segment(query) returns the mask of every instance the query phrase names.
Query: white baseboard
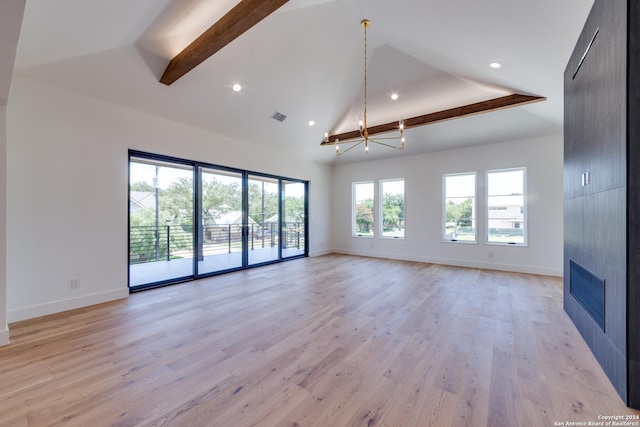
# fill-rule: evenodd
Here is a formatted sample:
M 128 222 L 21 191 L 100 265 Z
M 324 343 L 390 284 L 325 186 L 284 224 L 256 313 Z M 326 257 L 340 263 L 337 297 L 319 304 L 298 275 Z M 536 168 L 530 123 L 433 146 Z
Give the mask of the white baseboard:
M 5 327 L 4 330 L 0 330 L 0 346 L 8 345 L 10 341 L 9 340 L 10 336 L 8 327 Z
M 116 290 L 93 294 L 71 299 L 64 300 L 12 310 L 7 312 L 8 323 L 20 321 L 84 307 L 125 298 L 129 297 L 129 291 L 126 287 L 125 289 Z
M 480 262 L 469 260 L 450 259 L 425 257 L 391 253 L 370 253 L 362 251 L 357 251 L 341 249 L 337 249 L 332 252 L 336 253 L 377 258 L 383 258 L 399 260 L 421 262 L 452 266 L 493 270 L 522 273 L 559 277 L 563 277 L 563 271 L 551 268 L 506 264 Z
M 335 252 L 332 250 L 331 250 L 323 249 L 325 250 L 309 252 L 309 257 L 316 257 L 330 254 Z

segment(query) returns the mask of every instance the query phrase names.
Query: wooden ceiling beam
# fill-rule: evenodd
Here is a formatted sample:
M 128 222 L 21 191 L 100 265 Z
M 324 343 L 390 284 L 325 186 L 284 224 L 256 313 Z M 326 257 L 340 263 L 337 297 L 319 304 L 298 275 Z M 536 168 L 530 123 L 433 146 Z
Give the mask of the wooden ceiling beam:
M 408 129 L 444 121 L 498 110 L 546 100 L 545 97 L 516 94 L 506 96 L 492 99 L 462 106 L 427 114 L 410 118 L 404 120 L 405 129 Z M 337 134 L 329 135 L 328 142 L 322 142 L 321 145 L 335 145 L 336 139 L 339 139 L 339 144 L 361 137 L 359 130 L 355 130 Z M 369 127 L 368 132 L 369 136 L 397 131 L 398 127 L 398 120 L 380 125 Z
M 238 4 L 182 51 L 171 60 L 160 80 L 163 84 L 170 85 L 227 45 L 289 1 L 287 0 L 242 0 Z

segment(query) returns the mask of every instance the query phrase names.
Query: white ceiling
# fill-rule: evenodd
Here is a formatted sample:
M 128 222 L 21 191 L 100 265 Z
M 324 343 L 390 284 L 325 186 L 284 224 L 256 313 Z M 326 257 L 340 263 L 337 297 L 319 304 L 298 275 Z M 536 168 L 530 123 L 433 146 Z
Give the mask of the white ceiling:
M 158 82 L 169 60 L 236 4 L 237 0 L 27 0 L 15 64 L 15 73 L 37 81 L 264 146 L 288 150 L 293 156 L 327 162 L 364 161 L 364 155 L 356 149 L 336 160 L 332 147 L 320 147 L 325 128 L 337 132 L 355 129 L 363 100 L 363 32 L 359 21 L 367 17 L 372 23 L 368 35 L 368 117 L 370 126 L 517 92 L 548 97 L 543 102 L 407 130 L 407 149 L 400 151 L 373 147 L 369 159 L 418 153 L 553 134 L 563 130 L 563 70 L 594 0 L 322 0 L 292 0 L 169 87 Z M 281 124 L 270 117 L 276 110 L 289 117 Z M 244 86 L 242 93 L 234 93 L 230 88 L 236 81 Z M 488 64 L 496 60 L 505 66 L 494 71 Z M 400 100 L 393 102 L 389 99 L 391 91 L 398 91 Z M 316 120 L 315 127 L 308 127 L 309 120 Z

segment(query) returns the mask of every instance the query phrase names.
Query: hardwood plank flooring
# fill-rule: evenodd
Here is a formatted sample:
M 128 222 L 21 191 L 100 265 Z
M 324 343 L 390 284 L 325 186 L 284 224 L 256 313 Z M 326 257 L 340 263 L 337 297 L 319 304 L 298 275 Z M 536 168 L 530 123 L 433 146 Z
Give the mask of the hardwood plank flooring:
M 597 422 L 599 415 L 640 415 L 638 411 L 626 408 L 562 308 L 562 281 L 558 278 L 341 255 L 302 259 L 135 294 L 127 299 L 11 324 L 11 345 L 0 348 L 0 426 L 243 426 L 316 427 L 363 426 L 400 427 L 421 426 L 553 426 L 570 421 Z

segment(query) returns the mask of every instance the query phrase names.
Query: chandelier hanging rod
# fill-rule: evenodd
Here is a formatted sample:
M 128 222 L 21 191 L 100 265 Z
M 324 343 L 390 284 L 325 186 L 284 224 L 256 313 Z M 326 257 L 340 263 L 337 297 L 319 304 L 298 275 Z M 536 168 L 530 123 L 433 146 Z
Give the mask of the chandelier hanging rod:
M 362 144 L 365 146 L 365 155 L 369 154 L 369 143 L 372 143 L 395 149 L 403 149 L 405 145 L 404 128 L 404 121 L 400 120 L 398 123 L 399 136 L 395 137 L 386 137 L 373 139 L 369 137 L 371 134 L 368 127 L 367 114 L 367 94 L 368 90 L 367 67 L 367 54 L 368 50 L 367 39 L 367 30 L 372 23 L 367 19 L 363 19 L 360 24 L 364 29 L 364 98 L 363 113 L 359 122 L 358 130 L 351 139 L 357 139 L 354 141 L 346 141 L 342 142 L 339 138 L 334 138 L 331 142 L 327 131 L 325 134 L 323 145 L 330 144 L 334 145 L 336 149 L 336 154 L 339 156 Z M 383 142 L 380 140 L 399 140 L 399 145 L 395 145 Z M 353 143 L 345 150 L 340 152 L 340 144 Z

